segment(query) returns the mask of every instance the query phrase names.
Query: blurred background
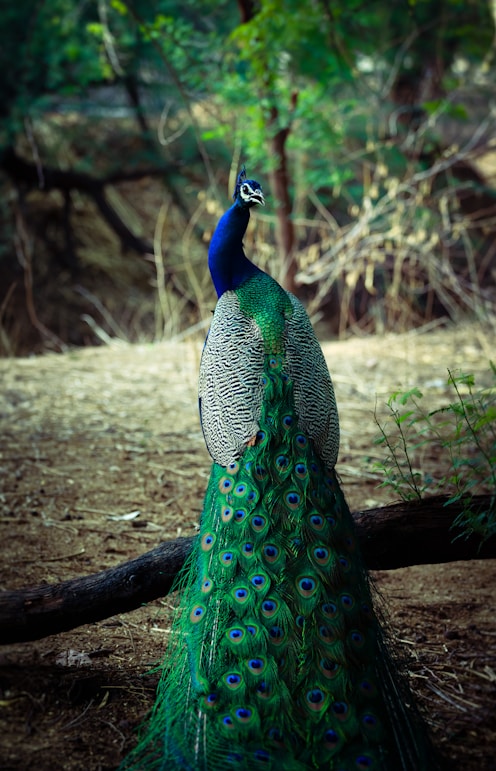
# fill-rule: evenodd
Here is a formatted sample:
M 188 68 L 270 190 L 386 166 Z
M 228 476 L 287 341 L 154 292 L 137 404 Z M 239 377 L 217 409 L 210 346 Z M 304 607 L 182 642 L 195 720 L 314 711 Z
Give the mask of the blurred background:
M 268 206 L 254 214 L 247 238 L 248 253 L 304 301 L 322 338 L 403 330 L 451 321 L 491 319 L 496 304 L 496 3 L 492 0 L 237 0 L 16 0 L 0 9 L 0 355 L 14 356 L 106 342 L 111 338 L 143 343 L 205 334 L 215 301 L 206 261 L 208 242 L 218 217 L 228 205 L 240 164 L 263 184 Z

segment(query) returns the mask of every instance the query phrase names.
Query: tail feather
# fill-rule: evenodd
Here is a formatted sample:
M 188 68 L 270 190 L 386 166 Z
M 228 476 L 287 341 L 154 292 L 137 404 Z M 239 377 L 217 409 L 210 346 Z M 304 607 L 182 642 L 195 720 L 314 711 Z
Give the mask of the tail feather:
M 181 580 L 182 596 L 148 733 L 122 769 L 135 769 L 269 771 L 431 771 L 436 768 L 420 727 L 411 718 L 395 676 L 372 605 L 371 592 L 353 532 L 353 521 L 334 472 L 325 469 L 307 435 L 299 429 L 290 380 L 282 372 L 282 359 L 267 364 L 264 403 L 257 444 L 247 447 L 241 459 L 225 467 L 214 464 L 207 491 L 199 536 Z M 271 391 L 280 394 L 274 401 Z

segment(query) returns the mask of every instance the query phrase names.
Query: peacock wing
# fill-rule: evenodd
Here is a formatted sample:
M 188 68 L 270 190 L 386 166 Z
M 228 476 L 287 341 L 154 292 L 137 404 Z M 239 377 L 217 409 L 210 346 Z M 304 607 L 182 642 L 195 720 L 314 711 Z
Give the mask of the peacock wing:
M 199 404 L 201 424 L 207 448 L 213 460 L 221 466 L 226 466 L 241 456 L 249 440 L 257 434 L 263 395 L 264 348 L 260 330 L 256 323 L 241 310 L 237 294 L 233 291 L 227 291 L 218 300 L 201 358 L 199 381 Z
M 294 384 L 294 399 L 300 427 L 313 441 L 318 454 L 329 470 L 335 467 L 339 448 L 339 421 L 333 385 L 323 353 L 307 314 L 301 302 L 289 293 L 293 312 L 286 325 L 285 344 L 287 371 Z

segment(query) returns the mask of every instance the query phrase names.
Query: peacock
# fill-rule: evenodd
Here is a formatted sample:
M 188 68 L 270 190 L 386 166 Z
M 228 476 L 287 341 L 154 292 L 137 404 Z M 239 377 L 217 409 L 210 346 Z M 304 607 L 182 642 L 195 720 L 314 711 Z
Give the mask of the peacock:
M 231 207 L 222 215 L 210 242 L 208 264 L 218 299 L 202 354 L 199 381 L 199 409 L 204 438 L 213 462 L 196 543 L 180 580 L 181 599 L 166 656 L 156 702 L 145 736 L 122 768 L 200 771 L 431 771 L 438 768 L 421 723 L 410 707 L 410 695 L 398 678 L 385 645 L 382 629 L 373 608 L 370 585 L 353 529 L 353 522 L 335 471 L 339 442 L 339 423 L 333 387 L 326 362 L 302 303 L 246 257 L 242 242 L 253 205 L 265 206 L 262 187 L 242 170 L 238 176 Z

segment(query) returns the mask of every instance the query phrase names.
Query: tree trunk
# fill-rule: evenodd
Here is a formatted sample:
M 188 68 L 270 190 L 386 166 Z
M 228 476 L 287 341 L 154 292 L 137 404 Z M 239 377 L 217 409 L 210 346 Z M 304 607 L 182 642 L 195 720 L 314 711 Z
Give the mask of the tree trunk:
M 176 577 L 190 552 L 193 541 L 192 537 L 163 543 L 143 555 L 121 565 L 96 574 L 55 584 L 0 593 L 0 640 L 4 644 L 34 640 L 101 620 L 116 614 L 129 611 L 170 592 Z M 387 569 L 405 567 L 410 565 L 496 557 L 496 536 L 481 544 L 477 538 L 456 538 L 456 532 L 451 529 L 453 518 L 463 509 L 460 504 L 445 505 L 447 498 L 441 496 L 412 502 L 358 512 L 353 515 L 364 561 L 369 569 Z M 475 496 L 469 505 L 474 512 L 485 510 L 491 505 L 491 496 Z
M 275 200 L 277 219 L 277 236 L 281 260 L 281 268 L 279 278 L 281 284 L 289 291 L 294 293 L 296 289 L 295 278 L 297 271 L 297 265 L 294 254 L 295 242 L 294 226 L 291 218 L 292 208 L 292 203 L 289 191 L 289 178 L 287 166 L 286 142 L 290 132 L 289 125 L 272 133 L 278 117 L 278 108 L 274 105 L 271 110 L 271 115 L 268 125 L 270 137 L 269 143 L 270 155 L 277 159 L 277 165 L 271 173 L 271 186 Z M 292 109 L 296 108 L 297 94 L 295 91 L 292 96 Z

